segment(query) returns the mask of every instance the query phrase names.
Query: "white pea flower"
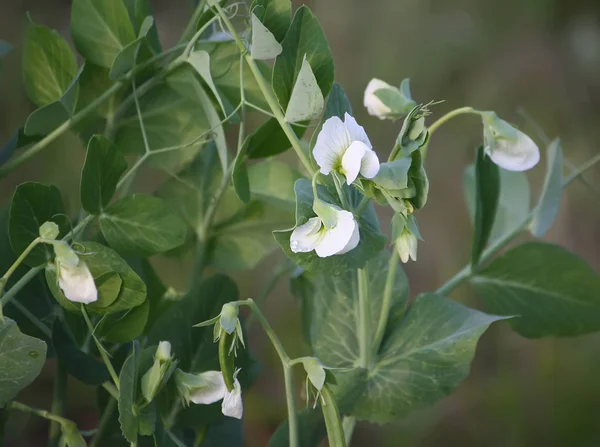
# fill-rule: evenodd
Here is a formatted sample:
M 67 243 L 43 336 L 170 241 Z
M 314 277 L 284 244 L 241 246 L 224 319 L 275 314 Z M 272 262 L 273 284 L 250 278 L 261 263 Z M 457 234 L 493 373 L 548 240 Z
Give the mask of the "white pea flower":
M 234 389 L 230 392 L 226 391 L 222 404 L 222 411 L 223 415 L 236 418 L 238 419 L 242 419 L 243 413 L 243 409 L 242 394 L 241 387 L 239 382 L 236 378 L 234 384 Z
M 86 263 L 80 259 L 74 251 L 63 241 L 58 241 L 53 243 L 56 256 L 56 260 L 58 275 L 58 284 L 64 295 L 69 301 L 87 304 L 97 301 L 98 297 L 98 292 L 92 275 Z
M 395 246 L 399 256 L 402 262 L 407 263 L 411 258 L 413 261 L 417 261 L 417 249 L 418 241 L 416 236 L 406 229 L 405 229 L 400 236 L 395 242 Z
M 337 171 L 344 175 L 348 184 L 354 182 L 360 173 L 364 178 L 372 178 L 379 172 L 379 161 L 363 128 L 359 126 L 353 117 L 346 113 L 344 121 L 335 116 L 327 119 L 318 135 L 313 154 L 322 174 L 326 175 L 333 171 Z
M 290 240 L 290 248 L 294 253 L 315 251 L 319 257 L 326 257 L 345 253 L 353 249 L 358 245 L 360 237 L 359 232 L 359 226 L 351 212 L 342 209 L 334 205 L 315 199 L 315 209 L 319 211 L 318 216 L 311 218 L 305 223 L 295 228 L 292 233 Z
M 524 171 L 532 168 L 540 161 L 540 152 L 538 147 L 534 141 L 527 135 L 500 118 L 493 112 L 481 112 L 484 129 L 484 150 L 490 157 L 495 164 L 507 170 L 514 171 Z
M 177 368 L 175 375 L 176 384 L 179 392 L 186 402 L 190 401 L 196 404 L 211 404 L 223 399 L 222 406 L 222 413 L 226 416 L 233 417 L 241 419 L 243 414 L 243 407 L 241 386 L 236 376 L 239 371 L 238 369 L 234 375 L 234 390 L 228 391 L 221 371 L 208 371 L 197 374 L 186 373 Z
M 171 343 L 168 341 L 160 341 L 155 354 L 155 358 L 161 361 L 165 362 L 171 359 Z
M 376 91 L 382 89 L 394 89 L 394 87 L 382 80 L 375 78 L 373 78 L 368 84 L 365 90 L 364 95 L 363 102 L 368 111 L 369 115 L 378 117 L 380 119 L 384 119 L 391 114 L 392 110 L 381 101 L 375 94 Z

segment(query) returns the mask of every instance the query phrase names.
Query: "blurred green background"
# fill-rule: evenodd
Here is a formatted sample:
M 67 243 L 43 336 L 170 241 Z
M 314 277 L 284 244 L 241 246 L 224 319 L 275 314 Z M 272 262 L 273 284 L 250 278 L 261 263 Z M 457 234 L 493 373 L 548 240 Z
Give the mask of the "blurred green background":
M 312 0 L 307 2 L 319 18 L 330 41 L 336 65 L 336 80 L 345 88 L 353 104 L 356 118 L 367 129 L 376 150 L 386 153 L 390 149 L 402 123 L 383 122 L 368 116 L 362 106 L 362 91 L 372 76 L 395 84 L 410 76 L 416 101 L 445 100 L 432 108 L 435 117 L 465 104 L 481 109 L 492 109 L 530 134 L 542 146 L 535 124 L 524 119 L 519 109 L 533 117 L 550 138 L 561 137 L 567 159 L 577 166 L 598 152 L 600 135 L 600 1 L 596 0 L 370 0 Z M 513 333 L 506 324 L 497 324 L 481 340 L 471 376 L 451 397 L 383 428 L 361 423 L 355 433 L 352 446 L 600 446 L 600 335 L 568 339 L 526 340 Z M 469 260 L 471 229 L 462 192 L 462 174 L 482 136 L 478 119 L 464 115 L 444 126 L 431 141 L 427 167 L 431 183 L 430 201 L 418 217 L 425 242 L 419 245 L 419 262 L 407 265 L 412 295 L 438 287 Z M 3 60 L 0 76 L 0 141 L 5 142 L 33 109 L 24 94 L 20 71 L 20 49 L 27 10 L 35 20 L 68 36 L 70 5 L 69 0 L 0 0 L 0 38 L 14 44 L 14 51 Z M 581 255 L 596 271 L 600 270 L 600 168 L 586 174 L 586 178 L 597 187 L 595 191 L 575 181 L 561 202 L 561 213 L 546 238 Z M 253 326 L 249 335 L 251 349 L 264 366 L 252 390 L 245 395 L 245 433 L 247 446 L 263 446 L 286 413 L 282 379 L 277 359 L 259 327 Z M 19 182 L 30 180 L 52 182 L 60 188 L 73 213 L 78 207 L 79 171 L 84 159 L 84 146 L 75 135 L 67 135 L 1 182 L 0 198 L 5 204 Z M 307 353 L 300 334 L 298 309 L 283 282 L 271 294 L 265 311 L 292 355 Z M 175 43 L 192 10 L 188 0 L 154 0 L 153 7 L 164 48 Z M 69 384 L 69 416 L 87 430 L 95 427 L 98 415 L 94 405 L 94 391 L 72 379 Z M 11 419 L 12 446 L 44 445 L 47 427 L 40 421 L 20 417 Z M 283 256 L 277 252 L 253 271 L 237 276 L 242 296 L 257 296 Z M 49 409 L 52 396 L 52 368 L 50 364 L 36 383 L 22 394 L 24 400 Z M 185 265 L 158 262 L 164 282 L 183 289 L 189 270 Z M 546 163 L 544 159 L 529 175 L 535 201 L 543 178 Z M 454 299 L 481 309 L 481 304 L 467 286 L 453 293 Z M 156 182 L 153 172 L 140 176 L 137 189 L 150 189 Z

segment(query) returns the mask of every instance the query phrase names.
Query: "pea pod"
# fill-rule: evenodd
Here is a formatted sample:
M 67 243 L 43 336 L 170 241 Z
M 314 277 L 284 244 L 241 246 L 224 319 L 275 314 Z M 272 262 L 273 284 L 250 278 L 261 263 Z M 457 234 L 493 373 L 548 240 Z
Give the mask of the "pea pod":
M 328 440 L 330 447 L 344 447 L 346 446 L 344 434 L 341 422 L 340 414 L 333 394 L 326 383 L 321 390 L 321 394 L 323 401 L 321 406 L 323 413 L 326 426 Z
M 219 342 L 219 361 L 221 370 L 227 389 L 231 392 L 234 388 L 234 373 L 235 369 L 233 352 L 231 349 L 232 343 L 234 342 L 235 332 L 229 335 L 226 331 L 222 330 Z

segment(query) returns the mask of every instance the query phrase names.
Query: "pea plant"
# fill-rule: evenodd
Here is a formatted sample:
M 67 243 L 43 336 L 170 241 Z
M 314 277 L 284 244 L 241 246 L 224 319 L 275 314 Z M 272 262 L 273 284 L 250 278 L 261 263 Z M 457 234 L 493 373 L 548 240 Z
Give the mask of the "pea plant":
M 243 394 L 259 373 L 245 331 L 249 317 L 260 324 L 281 362 L 288 417 L 273 434 L 269 446 L 317 446 L 327 437 L 330 446 L 349 446 L 357 422 L 389 423 L 448 395 L 468 376 L 478 339 L 493 322 L 502 321 L 524 337 L 572 336 L 600 330 L 600 277 L 583 260 L 559 246 L 535 240 L 504 249 L 525 231 L 541 239 L 554 221 L 563 189 L 600 160 L 600 155 L 568 171 L 559 140 L 550 141 L 543 153 L 529 136 L 492 112 L 462 106 L 433 121 L 437 102 L 413 100 L 407 78 L 397 87 L 375 78 L 366 86 L 363 103 L 372 119 L 386 120 L 400 132 L 389 148 L 374 148 L 341 86 L 335 83 L 333 58 L 324 32 L 308 6 L 292 10 L 290 0 L 255 0 L 250 4 L 200 0 L 177 45 L 163 49 L 147 0 L 73 0 L 70 31 L 79 59 L 65 38 L 28 17 L 22 56 L 24 87 L 36 109 L 0 152 L 0 176 L 5 178 L 68 131 L 88 146 L 80 180 L 80 209 L 66 209 L 58 187 L 29 180 L 17 186 L 1 220 L 0 403 L 6 412 L 27 412 L 50 420 L 49 445 L 242 446 Z M 466 266 L 438 288 L 409 299 L 409 280 L 400 265 L 417 260 L 418 244 L 424 244 L 416 218 L 427 202 L 429 183 L 425 165 L 431 138 L 440 126 L 465 113 L 482 121 L 482 143 L 464 174 L 465 195 L 473 222 L 472 257 Z M 299 306 L 307 353 L 292 359 L 261 310 L 267 302 L 241 296 L 230 272 L 253 269 L 274 250 L 283 258 L 270 281 L 286 278 Z M 66 416 L 68 376 L 97 388 L 97 428 L 85 431 Z M 14 398 L 35 380 L 48 358 L 54 366 L 54 399 L 50 409 L 38 409 Z M 156 255 L 190 265 L 189 288 L 178 292 L 156 266 Z M 489 314 L 448 299 L 455 287 L 470 283 Z M 546 165 L 546 176 L 536 206 L 531 206 L 527 174 L 542 158 Z M 138 194 L 136 176 L 142 171 L 155 173 L 154 191 Z M 292 148 L 298 163 L 286 164 L 277 157 Z M 376 208 L 390 208 L 392 221 L 380 223 Z

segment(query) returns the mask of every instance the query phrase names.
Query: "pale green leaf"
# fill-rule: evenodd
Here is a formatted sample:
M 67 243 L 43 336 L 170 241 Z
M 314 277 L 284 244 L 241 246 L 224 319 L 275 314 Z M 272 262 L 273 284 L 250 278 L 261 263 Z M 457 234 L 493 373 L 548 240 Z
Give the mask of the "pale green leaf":
M 6 316 L 0 320 L 0 407 L 2 407 L 23 389 L 33 382 L 40 373 L 45 363 L 47 347 L 44 341 L 21 333 L 16 323 Z
M 290 26 L 291 20 L 291 0 L 255 0 L 252 4 L 252 12 L 273 35 L 279 43 L 283 40 Z
M 109 73 L 109 78 L 113 80 L 118 78 L 124 75 L 132 69 L 136 64 L 140 51 L 141 47 L 145 40 L 148 33 L 153 26 L 154 22 L 152 17 L 148 16 L 144 20 L 140 27 L 138 37 L 132 42 L 126 45 L 116 56 L 111 66 L 111 69 Z
M 542 237 L 549 229 L 557 216 L 559 209 L 563 186 L 563 169 L 564 157 L 560 142 L 557 138 L 550 145 L 547 150 L 547 171 L 543 189 L 529 229 L 533 235 L 537 237 Z
M 558 246 L 551 244 L 533 242 L 521 245 L 498 257 L 475 276 L 472 281 L 476 291 L 491 312 L 503 315 L 514 315 L 510 322 L 514 330 L 527 338 L 537 338 L 547 336 L 573 336 L 600 330 L 600 276 L 581 258 Z
M 311 68 L 305 56 L 303 60 L 302 65 L 294 86 L 286 111 L 285 117 L 286 121 L 292 123 L 311 120 L 318 117 L 322 112 L 324 105 L 324 99 Z
M 138 342 L 134 341 L 131 355 L 126 360 L 121 369 L 119 377 L 119 397 L 118 401 L 119 421 L 123 435 L 130 443 L 137 443 L 138 431 L 138 420 L 136 402 L 138 391 L 138 377 L 139 373 L 138 368 L 138 358 L 140 354 L 140 348 Z
M 252 40 L 250 52 L 253 58 L 257 60 L 267 60 L 276 58 L 282 51 L 282 47 L 273 34 L 260 20 L 253 12 L 251 16 L 252 36 Z
M 205 50 L 197 50 L 189 55 L 188 62 L 201 77 L 208 86 L 212 92 L 219 104 L 223 113 L 227 113 L 219 93 L 212 78 L 210 62 L 210 56 Z

